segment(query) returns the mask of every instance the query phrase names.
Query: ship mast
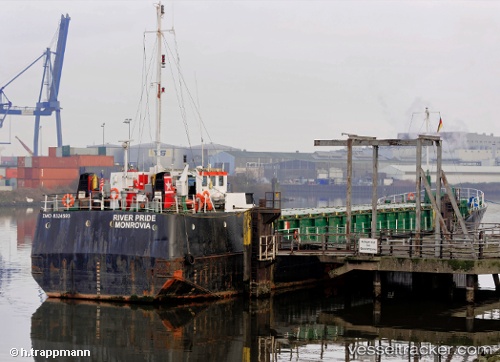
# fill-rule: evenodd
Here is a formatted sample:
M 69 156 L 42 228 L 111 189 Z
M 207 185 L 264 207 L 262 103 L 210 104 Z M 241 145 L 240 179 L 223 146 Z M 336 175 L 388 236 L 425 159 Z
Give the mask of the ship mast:
M 162 35 L 161 24 L 162 18 L 164 14 L 164 6 L 159 2 L 157 6 L 157 70 L 157 97 L 156 102 L 157 112 L 156 137 L 155 141 L 156 145 L 156 172 L 159 172 L 162 168 L 160 159 L 161 151 L 161 97 L 164 90 L 161 84 L 161 71 L 163 63 L 162 60 Z

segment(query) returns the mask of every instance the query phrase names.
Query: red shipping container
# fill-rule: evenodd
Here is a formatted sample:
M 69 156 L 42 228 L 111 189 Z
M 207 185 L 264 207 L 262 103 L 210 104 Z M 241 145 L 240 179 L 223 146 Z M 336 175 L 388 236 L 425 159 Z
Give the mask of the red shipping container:
M 79 178 L 79 169 L 75 168 L 68 169 L 62 168 L 40 168 L 38 174 L 40 179 L 53 179 L 70 180 L 74 180 Z
M 76 158 L 72 157 L 34 157 L 32 165 L 33 167 L 42 168 L 67 168 L 78 167 L 78 161 Z
M 24 171 L 24 179 L 32 179 L 33 177 L 33 169 L 31 168 L 25 168 Z
M 48 150 L 48 156 L 51 157 L 56 157 L 56 152 L 57 148 L 55 147 L 49 147 Z
M 6 173 L 6 177 L 7 179 L 18 178 L 18 168 L 7 168 Z
M 18 168 L 17 171 L 17 178 L 20 179 L 24 179 L 25 177 L 25 172 L 26 168 Z
M 110 167 L 114 165 L 114 157 L 112 156 L 105 156 L 85 155 L 81 155 L 77 156 L 74 156 L 78 158 L 78 167 L 93 166 L 99 166 Z
M 25 167 L 25 157 L 18 157 L 18 167 Z
M 70 180 L 50 179 L 44 179 L 39 181 L 39 186 L 49 189 L 56 189 L 62 187 L 71 186 L 74 181 L 75 180 Z

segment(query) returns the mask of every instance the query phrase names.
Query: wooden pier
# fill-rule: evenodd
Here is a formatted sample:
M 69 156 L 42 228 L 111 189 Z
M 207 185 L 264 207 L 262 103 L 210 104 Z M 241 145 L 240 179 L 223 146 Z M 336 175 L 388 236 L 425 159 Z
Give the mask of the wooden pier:
M 482 224 L 479 229 L 466 235 L 454 235 L 449 238 L 441 238 L 437 239 L 432 235 L 417 238 L 413 232 L 386 235 L 382 233 L 376 238 L 367 238 L 351 235 L 352 241 L 347 243 L 325 242 L 318 242 L 319 237 L 324 240 L 335 239 L 338 235 L 299 235 L 294 239 L 281 238 L 278 242 L 276 256 L 285 257 L 316 256 L 321 263 L 337 265 L 337 267 L 329 271 L 329 276 L 334 279 L 351 271 L 374 271 L 374 289 L 375 297 L 380 297 L 380 272 L 389 272 L 441 274 L 466 274 L 466 296 L 467 302 L 474 302 L 475 281 L 480 274 L 489 274 L 493 275 L 497 289 L 499 288 L 498 277 L 500 270 L 500 224 Z M 366 246 L 367 242 L 370 248 Z
M 276 204 L 266 227 L 253 228 L 252 248 L 246 247 L 252 254 L 245 257 L 249 271 L 247 280 L 251 280 L 250 295 L 258 297 L 268 294 L 273 288 L 274 264 L 287 259 L 289 265 L 294 265 L 292 258 L 296 258 L 298 268 L 300 258 L 313 257 L 320 264 L 324 264 L 329 278 L 336 278 L 352 271 L 369 271 L 373 273 L 374 296 L 379 299 L 383 290 L 382 273 L 405 273 L 418 274 L 419 284 L 435 285 L 444 281 L 448 289 L 453 282 L 453 274 L 466 275 L 466 301 L 473 304 L 478 274 L 489 274 L 493 276 L 497 290 L 500 290 L 500 224 L 477 224 L 486 210 L 484 194 L 477 190 L 460 192 L 449 185 L 441 166 L 441 139 L 435 136 L 421 135 L 415 140 L 380 140 L 350 134 L 348 140 L 315 140 L 316 146 L 344 146 L 348 150 L 346 207 L 341 209 L 329 208 L 293 209 L 283 210 L 280 217 L 276 215 Z M 385 200 L 381 203 L 377 194 L 378 166 L 378 150 L 380 146 L 416 147 L 416 190 L 400 196 L 397 200 Z M 373 147 L 373 187 L 372 204 L 368 207 L 352 206 L 352 150 L 354 146 Z M 437 156 L 434 191 L 431 187 L 431 175 L 422 169 L 422 147 L 436 146 Z M 477 205 L 477 209 L 471 209 L 472 204 Z M 473 211 L 477 217 L 469 217 Z M 317 275 L 318 280 L 325 276 Z M 272 228 L 270 222 L 276 222 Z

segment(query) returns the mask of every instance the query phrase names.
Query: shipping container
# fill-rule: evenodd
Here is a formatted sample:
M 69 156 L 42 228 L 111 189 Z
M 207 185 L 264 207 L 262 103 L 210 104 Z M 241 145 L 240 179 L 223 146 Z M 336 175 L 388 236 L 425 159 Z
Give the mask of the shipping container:
M 18 161 L 17 163 L 18 167 L 25 167 L 25 157 L 18 157 Z
M 17 178 L 20 179 L 24 179 L 25 177 L 25 170 L 27 169 L 23 168 L 18 168 L 17 174 Z
M 62 146 L 62 156 L 65 157 L 69 157 L 70 155 L 70 146 L 68 145 L 66 146 Z
M 78 165 L 79 167 L 90 166 L 107 166 L 109 167 L 114 165 L 114 157 L 110 156 L 95 156 L 82 155 L 78 156 L 74 156 L 78 158 Z
M 69 180 L 49 179 L 38 180 L 38 186 L 32 186 L 35 187 L 43 187 L 49 189 L 56 189 L 58 188 L 71 186 L 74 182 L 76 180 Z
M 78 168 L 78 160 L 74 157 L 51 157 L 43 156 L 41 157 L 33 157 L 33 163 L 32 167 L 39 168 Z
M 7 168 L 6 173 L 6 178 L 10 179 L 19 177 L 18 176 L 18 168 L 16 167 L 10 167 L 12 168 Z
M 24 167 L 28 168 L 32 167 L 32 157 L 27 157 L 25 158 Z
M 24 168 L 24 179 L 29 180 L 27 179 L 32 179 L 33 177 L 33 169 L 31 168 Z
M 98 154 L 98 149 L 96 148 L 76 148 L 72 147 L 71 149 L 70 147 L 70 155 L 92 155 L 97 156 Z
M 58 168 L 43 168 L 38 170 L 39 179 L 52 179 L 71 180 L 75 180 L 79 178 L 79 169 L 75 168 L 68 169 Z M 32 177 L 35 178 L 37 177 Z
M 8 185 L 9 185 L 14 189 L 16 189 L 18 185 L 18 179 L 14 179 L 16 178 L 12 179 L 9 179 L 8 181 Z
M 17 156 L 3 156 L 1 157 L 0 158 L 0 164 L 4 166 L 17 166 L 18 158 Z
M 57 147 L 49 147 L 48 150 L 48 156 L 51 157 L 57 157 Z
M 79 169 L 75 169 L 71 168 L 72 169 L 52 168 L 32 168 L 30 169 L 25 169 L 24 179 L 42 180 L 43 179 L 55 179 L 59 178 L 63 180 L 73 180 L 79 178 Z
M 4 167 L 0 167 L 0 176 L 1 178 L 5 178 L 6 176 L 6 170 L 8 170 Z

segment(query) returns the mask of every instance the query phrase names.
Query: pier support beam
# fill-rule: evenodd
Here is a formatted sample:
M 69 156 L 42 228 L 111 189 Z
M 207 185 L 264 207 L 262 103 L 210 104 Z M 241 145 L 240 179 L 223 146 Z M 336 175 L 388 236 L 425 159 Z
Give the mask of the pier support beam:
M 467 274 L 466 277 L 466 302 L 472 304 L 474 303 L 475 285 L 475 275 L 471 274 Z
M 376 300 L 381 298 L 382 295 L 381 280 L 380 272 L 379 271 L 375 271 L 374 274 L 373 285 L 374 297 Z
M 492 274 L 493 279 L 494 281 L 495 289 L 498 293 L 500 290 L 500 279 L 498 274 Z
M 272 222 L 278 218 L 281 213 L 280 209 L 261 207 L 257 207 L 251 210 L 251 225 L 246 226 L 251 228 L 250 237 L 244 240 L 243 258 L 244 262 L 243 271 L 244 271 L 243 280 L 245 284 L 245 292 L 252 298 L 261 298 L 269 296 L 274 286 L 274 264 L 272 260 L 259 260 L 261 248 L 261 237 L 266 236 L 271 236 L 273 233 L 272 226 Z

